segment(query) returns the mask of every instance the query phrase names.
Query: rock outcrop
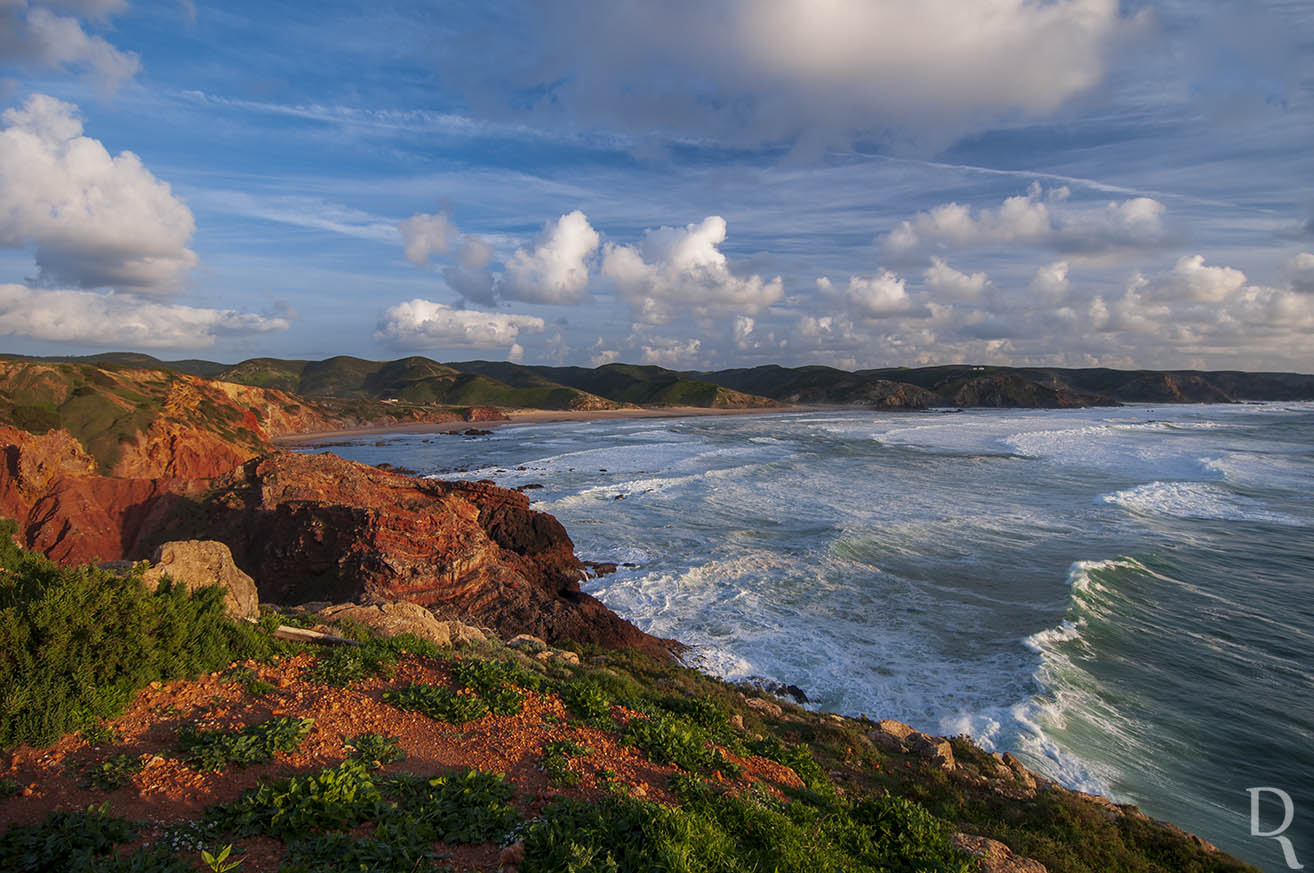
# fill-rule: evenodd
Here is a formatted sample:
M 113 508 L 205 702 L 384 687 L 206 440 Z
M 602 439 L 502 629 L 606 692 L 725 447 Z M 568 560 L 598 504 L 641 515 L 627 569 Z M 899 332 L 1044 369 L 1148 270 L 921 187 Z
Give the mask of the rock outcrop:
M 980 873 L 1047 873 L 1047 868 L 1036 860 L 1019 856 L 1013 852 L 1003 843 L 992 839 L 956 832 L 952 837 L 952 844 L 962 851 L 978 859 Z
M 486 642 L 488 638 L 479 628 L 456 621 L 440 621 L 427 609 L 414 603 L 398 601 L 364 604 L 345 603 L 328 606 L 315 611 L 315 617 L 328 624 L 344 620 L 362 624 L 387 637 L 410 634 L 443 647 L 470 645 Z
M 192 540 L 165 543 L 158 548 L 152 558 L 152 567 L 143 574 L 143 582 L 152 588 L 166 576 L 190 590 L 216 584 L 224 590 L 226 607 L 229 614 L 238 618 L 254 621 L 259 618 L 259 606 L 257 590 L 254 580 L 235 565 L 229 547 L 221 542 Z

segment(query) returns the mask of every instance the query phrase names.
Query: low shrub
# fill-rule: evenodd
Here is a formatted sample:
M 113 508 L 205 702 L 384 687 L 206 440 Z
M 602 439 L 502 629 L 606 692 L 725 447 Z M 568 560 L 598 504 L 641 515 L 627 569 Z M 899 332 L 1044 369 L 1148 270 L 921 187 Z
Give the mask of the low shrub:
M 399 738 L 375 733 L 366 733 L 345 740 L 345 744 L 353 750 L 351 757 L 358 759 L 372 769 L 376 769 L 384 765 L 402 760 L 407 757 L 406 752 L 400 747 Z
M 425 657 L 442 657 L 442 653 L 434 643 L 408 634 L 387 639 L 372 637 L 359 646 L 344 645 L 333 648 L 318 656 L 315 661 L 302 675 L 307 680 L 340 687 L 377 675 L 390 676 L 402 657 L 409 654 Z
M 187 763 L 197 769 L 219 771 L 230 765 L 242 767 L 269 762 L 276 752 L 289 752 L 298 748 L 308 735 L 315 721 L 311 718 L 298 719 L 284 716 L 248 726 L 238 731 L 199 731 L 192 725 L 184 725 L 178 729 L 178 749 Z
M 21 744 L 45 746 L 67 733 L 120 713 L 136 690 L 150 683 L 215 671 L 240 658 L 265 657 L 282 645 L 255 627 L 231 620 L 224 612 L 223 592 L 217 587 L 202 588 L 192 594 L 166 580 L 149 590 L 137 575 L 120 576 L 89 566 L 61 569 L 42 556 L 24 551 L 13 544 L 14 525 L 0 521 L 0 748 Z
M 390 838 L 417 828 L 419 833 L 450 844 L 479 843 L 502 838 L 519 818 L 510 802 L 515 790 L 502 775 L 472 769 L 452 771 L 428 780 L 400 777 L 388 783 L 385 793 L 396 806 L 379 821 L 375 836 Z
M 382 809 L 383 796 L 370 776 L 365 764 L 358 759 L 348 759 L 337 766 L 314 774 L 294 776 L 247 791 L 236 802 L 212 808 L 208 816 L 217 829 L 243 835 L 266 834 L 285 840 L 314 830 L 334 830 L 353 827 L 376 817 Z
M 653 762 L 659 764 L 672 764 L 688 772 L 708 772 L 717 771 L 730 776 L 738 775 L 741 768 L 725 757 L 711 745 L 711 739 L 704 729 L 686 720 L 667 716 L 658 713 L 646 718 L 636 717 L 629 722 L 621 733 L 621 740 L 640 749 Z
M 570 713 L 590 723 L 599 725 L 610 722 L 611 698 L 598 683 L 589 679 L 578 679 L 562 683 L 557 690 L 564 705 Z
M 417 711 L 437 720 L 455 724 L 461 724 L 481 717 L 488 713 L 488 707 L 480 697 L 470 693 L 459 693 L 448 687 L 423 684 L 416 684 L 384 692 L 382 700 L 398 708 Z
M 105 805 L 82 812 L 64 812 L 54 813 L 38 824 L 11 828 L 0 839 L 0 869 L 17 873 L 67 873 L 102 869 L 101 865 L 113 863 L 113 852 L 116 846 L 136 840 L 138 833 L 137 825 L 122 819 L 108 816 Z
M 549 783 L 555 786 L 564 787 L 577 785 L 581 780 L 580 775 L 568 767 L 571 759 L 591 754 L 592 749 L 569 740 L 551 741 L 544 746 L 541 765 L 548 777 Z

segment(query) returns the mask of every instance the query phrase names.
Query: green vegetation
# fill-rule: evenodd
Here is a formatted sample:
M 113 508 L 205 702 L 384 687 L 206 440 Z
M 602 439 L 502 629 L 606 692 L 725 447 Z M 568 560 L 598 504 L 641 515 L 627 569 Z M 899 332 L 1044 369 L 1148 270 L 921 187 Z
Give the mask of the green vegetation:
M 471 693 L 460 693 L 446 686 L 436 686 L 425 684 L 415 684 L 383 693 L 383 701 L 399 708 L 419 712 L 436 720 L 454 724 L 462 724 L 479 718 L 488 713 L 488 707 L 480 697 Z
M 431 642 L 408 634 L 388 639 L 375 637 L 367 639 L 362 645 L 336 647 L 319 656 L 302 676 L 311 681 L 341 687 L 377 675 L 390 676 L 399 660 L 407 653 L 427 657 L 443 657 L 442 652 Z
M 559 740 L 550 742 L 544 746 L 541 765 L 549 780 L 549 784 L 560 787 L 576 786 L 581 781 L 580 775 L 569 767 L 570 760 L 593 753 L 592 749 L 569 740 Z
M 110 757 L 90 767 L 86 772 L 86 787 L 107 791 L 112 791 L 129 783 L 135 775 L 144 768 L 145 760 L 139 755 L 122 753 Z
M 718 771 L 726 775 L 737 775 L 739 767 L 711 746 L 711 738 L 706 730 L 685 719 L 657 714 L 647 718 L 633 718 L 621 733 L 622 741 L 637 747 L 654 763 L 675 765 L 685 771 L 707 773 Z
M 200 589 L 192 595 L 167 581 L 148 591 L 137 575 L 122 577 L 87 566 L 63 570 L 39 555 L 24 552 L 13 545 L 13 523 L 0 521 L 0 749 L 18 744 L 45 745 L 65 734 L 119 714 L 135 691 L 151 682 L 191 676 L 220 669 L 237 659 L 266 657 L 284 646 L 252 626 L 231 621 L 224 613 L 223 594 L 218 588 Z
M 189 724 L 178 728 L 179 751 L 188 764 L 197 769 L 216 771 L 225 770 L 229 765 L 243 767 L 266 763 L 278 752 L 289 752 L 298 748 L 308 735 L 315 721 L 309 718 L 298 719 L 284 716 L 248 726 L 238 731 L 201 731 Z
M 366 733 L 345 740 L 345 744 L 353 750 L 351 757 L 359 759 L 372 769 L 376 769 L 384 765 L 406 759 L 406 752 L 400 747 L 398 738 L 375 733 Z
M 242 665 L 233 667 L 224 673 L 220 680 L 226 683 L 240 683 L 247 694 L 257 697 L 265 696 L 275 690 L 272 684 L 259 679 L 254 669 L 248 666 Z
M 185 860 L 157 847 L 140 849 L 130 855 L 115 850 L 135 840 L 140 829 L 137 824 L 109 816 L 104 806 L 83 812 L 56 812 L 37 825 L 12 827 L 0 839 L 0 869 L 17 873 L 187 873 L 195 869 Z

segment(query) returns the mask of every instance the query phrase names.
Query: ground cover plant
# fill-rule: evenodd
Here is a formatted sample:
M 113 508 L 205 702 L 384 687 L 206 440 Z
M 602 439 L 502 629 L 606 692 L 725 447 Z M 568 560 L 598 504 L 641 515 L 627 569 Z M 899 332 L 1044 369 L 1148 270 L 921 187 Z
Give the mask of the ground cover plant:
M 408 634 L 386 639 L 371 635 L 359 645 L 346 645 L 334 647 L 319 655 L 305 674 L 309 680 L 338 687 L 344 687 L 358 681 L 377 675 L 390 676 L 401 658 L 408 654 L 430 657 L 442 657 L 441 651 L 431 642 Z
M 220 730 L 208 731 L 199 730 L 193 725 L 183 725 L 178 730 L 178 750 L 189 765 L 202 770 L 222 770 L 229 766 L 245 767 L 269 762 L 276 752 L 289 752 L 295 749 L 305 740 L 314 724 L 313 719 L 284 716 L 231 731 Z

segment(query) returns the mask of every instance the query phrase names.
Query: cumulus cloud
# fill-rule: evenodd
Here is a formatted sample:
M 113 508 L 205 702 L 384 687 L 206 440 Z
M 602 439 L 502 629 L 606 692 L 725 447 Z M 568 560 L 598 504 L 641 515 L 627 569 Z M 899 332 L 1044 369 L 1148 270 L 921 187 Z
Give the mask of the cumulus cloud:
M 703 342 L 698 339 L 674 339 L 662 337 L 655 337 L 641 346 L 642 362 L 669 368 L 686 368 L 696 364 Z
M 841 300 L 855 316 L 872 319 L 885 318 L 901 315 L 911 315 L 926 311 L 915 304 L 906 290 L 906 281 L 890 270 L 884 270 L 870 277 L 851 275 L 847 287 L 841 288 L 834 285 L 828 277 L 822 277 L 816 280 L 817 287 L 824 295 Z
M 1152 293 L 1159 300 L 1182 300 L 1220 303 L 1247 283 L 1245 273 L 1233 268 L 1206 266 L 1202 255 L 1197 254 L 1180 258 L 1164 281 L 1154 284 Z
M 288 318 L 146 300 L 131 295 L 75 290 L 35 289 L 15 284 L 0 284 L 0 334 L 21 336 L 41 340 L 110 347 L 155 348 L 202 348 L 214 345 L 217 339 L 286 330 L 290 327 Z
M 482 90 L 493 79 L 518 95 L 542 93 L 532 112 L 554 112 L 647 134 L 654 129 L 715 137 L 741 144 L 776 143 L 807 137 L 819 143 L 846 142 L 860 134 L 953 134 L 1005 115 L 1047 113 L 1101 83 L 1111 51 L 1134 30 L 1115 0 L 882 0 L 672 0 L 662 4 L 602 3 L 597 0 L 538 0 L 523 25 L 547 45 L 542 53 L 515 53 L 512 40 L 493 44 L 493 58 L 473 58 L 464 46 L 447 53 L 448 76 Z M 497 77 L 475 76 L 490 63 L 499 71 Z
M 1042 267 L 1037 270 L 1032 279 L 1029 286 L 1033 299 L 1039 302 L 1050 303 L 1056 303 L 1064 299 L 1068 294 L 1070 289 L 1069 272 L 1070 266 L 1067 261 L 1058 261 Z
M 130 151 L 112 157 L 99 141 L 84 136 L 74 106 L 44 95 L 32 95 L 22 107 L 5 110 L 0 135 L 0 246 L 15 248 L 32 246 L 43 283 L 70 284 L 85 288 L 108 287 L 145 295 L 167 295 L 179 291 L 187 272 L 198 260 L 187 246 L 195 227 L 190 209 L 172 194 L 169 185 L 154 177 Z
M 1102 209 L 1079 208 L 1068 203 L 1068 189 L 1062 188 L 1045 191 L 1034 184 L 1027 194 L 1007 198 L 998 209 L 976 209 L 953 202 L 940 205 L 903 222 L 882 241 L 887 252 L 902 256 L 928 247 L 959 248 L 1006 245 L 1024 245 L 1045 248 L 1077 256 L 1097 256 L 1120 250 L 1157 248 L 1166 242 L 1168 235 L 1164 221 L 1165 205 L 1151 198 L 1141 197 L 1106 204 Z
M 532 250 L 518 248 L 506 262 L 501 294 L 506 298 L 545 304 L 575 304 L 589 300 L 589 260 L 599 248 L 600 238 L 582 211 L 575 210 L 545 225 Z
M 453 348 L 513 348 L 520 333 L 543 331 L 546 325 L 542 318 L 515 314 L 457 309 L 444 304 L 422 299 L 414 299 L 393 306 L 382 313 L 374 339 L 399 349 L 414 350 Z
M 447 213 L 434 214 L 418 213 L 400 222 L 397 227 L 403 239 L 404 255 L 409 262 L 417 266 L 427 265 L 434 254 L 446 255 L 461 236 Z
M 661 324 L 669 321 L 678 307 L 686 307 L 696 312 L 728 307 L 747 314 L 753 314 L 780 300 L 783 294 L 780 276 L 766 281 L 760 275 L 736 276 L 719 246 L 726 240 L 727 224 L 721 216 L 711 216 L 698 223 L 681 228 L 665 227 L 645 231 L 643 240 L 636 246 L 608 244 L 601 271 L 632 305 L 640 323 Z
M 0 5 L 0 63 L 31 69 L 82 70 L 110 91 L 139 72 L 140 62 L 137 53 L 120 51 L 101 37 L 89 35 L 77 18 L 57 15 L 46 7 L 53 6 L 93 18 L 103 19 L 124 8 L 127 4 L 113 0 L 64 1 L 28 4 L 25 0 L 4 0 Z
M 930 267 L 922 274 L 925 287 L 932 292 L 937 300 L 947 300 L 964 302 L 980 300 L 991 282 L 985 272 L 966 274 L 952 267 L 942 258 L 932 257 Z
M 1287 274 L 1293 290 L 1304 294 L 1314 294 L 1314 253 L 1302 252 L 1293 257 L 1286 265 Z

